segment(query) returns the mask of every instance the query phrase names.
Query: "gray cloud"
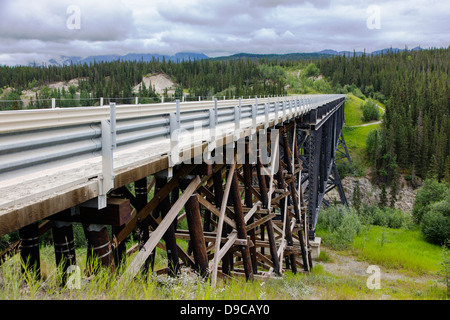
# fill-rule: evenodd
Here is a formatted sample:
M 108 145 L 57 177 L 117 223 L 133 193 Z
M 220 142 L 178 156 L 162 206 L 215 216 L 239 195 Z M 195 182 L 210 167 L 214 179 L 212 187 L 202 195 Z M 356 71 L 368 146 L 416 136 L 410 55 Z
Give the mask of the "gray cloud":
M 213 1 L 195 0 L 153 0 L 149 1 L 133 0 L 42 0 L 33 2 L 22 0 L 0 0 L 0 64 L 26 63 L 30 56 L 44 60 L 51 56 L 66 55 L 84 56 L 97 54 L 156 53 L 172 54 L 178 51 L 190 51 L 203 52 L 211 56 L 244 52 L 267 53 L 310 52 L 326 49 L 345 50 L 364 50 L 371 51 L 389 47 L 413 47 L 419 45 L 423 47 L 448 47 L 450 37 L 450 2 L 443 0 L 395 0 L 360 1 L 328 0 L 311 1 L 301 0 L 217 0 Z M 381 8 L 381 28 L 373 31 L 367 28 L 366 21 L 369 16 L 367 9 L 371 4 Z M 70 30 L 67 26 L 69 15 L 66 10 L 71 4 L 80 7 L 81 29 Z
M 132 11 L 128 8 L 119 0 L 108 1 L 106 5 L 100 2 L 83 0 L 68 0 L 52 1 L 48 0 L 34 1 L 16 0 L 12 1 L 6 0 L 0 12 L 0 29 L 2 30 L 0 38 L 7 39 L 36 39 L 47 42 L 82 40 L 89 41 L 104 41 L 126 39 L 133 27 Z M 75 29 L 68 28 L 68 22 L 70 25 L 73 12 L 67 10 L 71 6 L 79 7 L 80 24 L 79 28 Z

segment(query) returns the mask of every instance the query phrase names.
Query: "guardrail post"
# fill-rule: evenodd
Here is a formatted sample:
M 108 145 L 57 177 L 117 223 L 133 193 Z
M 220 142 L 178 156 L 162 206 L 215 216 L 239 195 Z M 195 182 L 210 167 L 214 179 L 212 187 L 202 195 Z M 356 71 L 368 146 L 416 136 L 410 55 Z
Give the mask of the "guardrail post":
M 291 118 L 293 117 L 293 113 L 292 100 L 289 100 L 289 117 Z
M 215 112 L 213 109 L 209 109 L 209 139 L 207 149 L 207 159 L 210 160 L 211 158 L 211 153 L 216 147 L 216 137 L 215 139 L 216 133 L 216 125 Z
M 51 102 L 52 109 L 55 109 L 56 105 L 56 101 L 54 97 L 53 99 L 52 97 Z
M 136 97 L 135 98 L 135 103 L 137 106 L 138 103 L 138 99 L 140 98 Z
M 256 134 L 256 123 L 257 109 L 257 105 L 255 104 L 256 105 L 252 105 L 252 119 L 251 134 L 250 139 L 253 139 L 253 135 Z
M 104 102 L 104 98 L 102 97 L 100 97 L 100 106 L 103 106 Z
M 275 125 L 279 123 L 278 119 L 279 107 L 279 102 L 276 102 L 275 105 L 275 121 L 274 123 Z
M 240 106 L 234 106 L 234 141 L 236 141 L 239 139 L 240 135 Z
M 218 103 L 216 98 L 214 96 L 214 114 L 215 126 L 217 126 L 218 122 Z
M 110 103 L 110 120 L 102 120 L 101 123 L 102 134 L 101 138 L 102 148 L 102 172 L 99 177 L 98 209 L 106 208 L 107 204 L 107 193 L 114 188 L 114 179 L 113 156 L 113 150 L 116 146 L 116 126 L 115 103 Z
M 269 103 L 266 103 L 264 106 L 265 122 L 264 127 L 266 130 L 269 126 Z
M 173 112 L 169 114 L 169 128 L 170 142 L 169 161 L 169 165 L 168 172 L 169 178 L 172 174 L 172 169 L 179 161 L 179 132 L 176 131 L 180 129 L 180 102 L 178 98 L 176 101 L 176 111 L 174 114 Z M 176 153 L 175 159 L 174 161 L 174 156 Z

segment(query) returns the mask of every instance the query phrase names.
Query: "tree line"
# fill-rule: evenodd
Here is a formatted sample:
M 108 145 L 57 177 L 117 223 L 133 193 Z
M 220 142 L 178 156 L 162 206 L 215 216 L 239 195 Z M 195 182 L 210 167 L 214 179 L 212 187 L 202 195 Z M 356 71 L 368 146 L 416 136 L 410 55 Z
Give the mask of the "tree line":
M 124 99 L 134 97 L 133 87 L 139 84 L 145 76 L 163 73 L 169 76 L 178 86 L 174 93 L 179 99 L 185 90 L 186 99 L 193 99 L 199 96 L 210 97 L 219 94 L 226 97 L 256 95 L 282 95 L 286 93 L 285 87 L 286 81 L 283 67 L 295 62 L 279 61 L 275 59 L 250 59 L 241 58 L 225 60 L 186 60 L 177 62 L 154 59 L 150 62 L 138 61 L 129 61 L 97 62 L 89 64 L 74 64 L 62 66 L 0 66 L 0 88 L 14 88 L 7 98 L 14 100 L 21 96 L 22 90 L 47 87 L 44 91 L 37 92 L 35 101 L 54 98 L 70 100 L 74 98 L 74 92 L 58 89 L 48 90 L 48 84 L 61 81 L 66 82 L 73 79 L 79 79 L 77 89 L 82 99 L 106 97 L 116 99 Z M 148 88 L 140 87 L 139 97 L 159 98 L 153 87 Z M 66 103 L 65 106 L 73 106 Z
M 365 96 L 377 99 L 385 103 L 386 108 L 381 129 L 372 131 L 368 136 L 367 149 L 369 158 L 375 167 L 378 179 L 383 183 L 395 182 L 398 177 L 397 172 L 402 169 L 413 178 L 417 175 L 423 178 L 433 178 L 450 182 L 450 89 L 449 72 L 450 48 L 413 51 L 390 52 L 376 56 L 368 55 L 344 57 L 323 58 L 317 62 L 322 73 L 330 79 L 336 90 L 345 85 L 356 85 Z

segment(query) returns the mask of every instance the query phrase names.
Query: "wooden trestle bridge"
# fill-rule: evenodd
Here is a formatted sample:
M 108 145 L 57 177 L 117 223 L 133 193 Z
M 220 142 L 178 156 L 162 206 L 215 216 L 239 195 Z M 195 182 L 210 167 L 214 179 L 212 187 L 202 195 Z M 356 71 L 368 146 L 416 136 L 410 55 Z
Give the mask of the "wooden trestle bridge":
M 132 258 L 124 274 L 133 276 L 142 271 L 152 270 L 156 246 L 167 252 L 168 266 L 155 272 L 176 276 L 183 266 L 193 268 L 200 276 L 209 277 L 214 284 L 218 278 L 242 276 L 248 279 L 281 275 L 286 270 L 305 272 L 312 267 L 310 242 L 314 240 L 317 220 L 326 193 L 336 187 L 342 203 L 347 204 L 335 163 L 341 146 L 346 147 L 342 135 L 345 95 L 314 95 L 264 98 L 141 105 L 115 105 L 92 107 L 0 112 L 0 236 L 19 229 L 20 241 L 1 254 L 2 261 L 16 251 L 39 272 L 39 237 L 51 230 L 54 243 L 56 263 L 62 264 L 64 271 L 76 263 L 74 244 L 73 223 L 82 223 L 87 241 L 88 261 L 95 258 L 104 266 L 113 268 Z M 138 236 L 139 243 L 127 250 L 126 243 L 132 233 Z M 188 240 L 188 249 L 183 251 L 176 239 Z M 181 141 L 189 136 L 188 142 Z

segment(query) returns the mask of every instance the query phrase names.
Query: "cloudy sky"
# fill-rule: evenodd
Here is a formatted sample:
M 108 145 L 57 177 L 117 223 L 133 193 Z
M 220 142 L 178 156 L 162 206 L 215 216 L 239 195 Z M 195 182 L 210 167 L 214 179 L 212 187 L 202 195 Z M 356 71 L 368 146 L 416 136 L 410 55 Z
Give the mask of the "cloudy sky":
M 34 61 L 44 61 L 61 55 L 72 56 L 83 56 L 107 54 L 149 53 L 173 54 L 180 51 L 199 52 L 212 57 L 242 52 L 257 53 L 275 53 L 312 52 L 327 49 L 371 52 L 379 49 L 393 47 L 448 47 L 450 43 L 450 0 L 371 0 L 367 1 L 321 0 L 316 1 L 292 0 L 136 0 L 0 0 L 0 63 L 9 65 Z

